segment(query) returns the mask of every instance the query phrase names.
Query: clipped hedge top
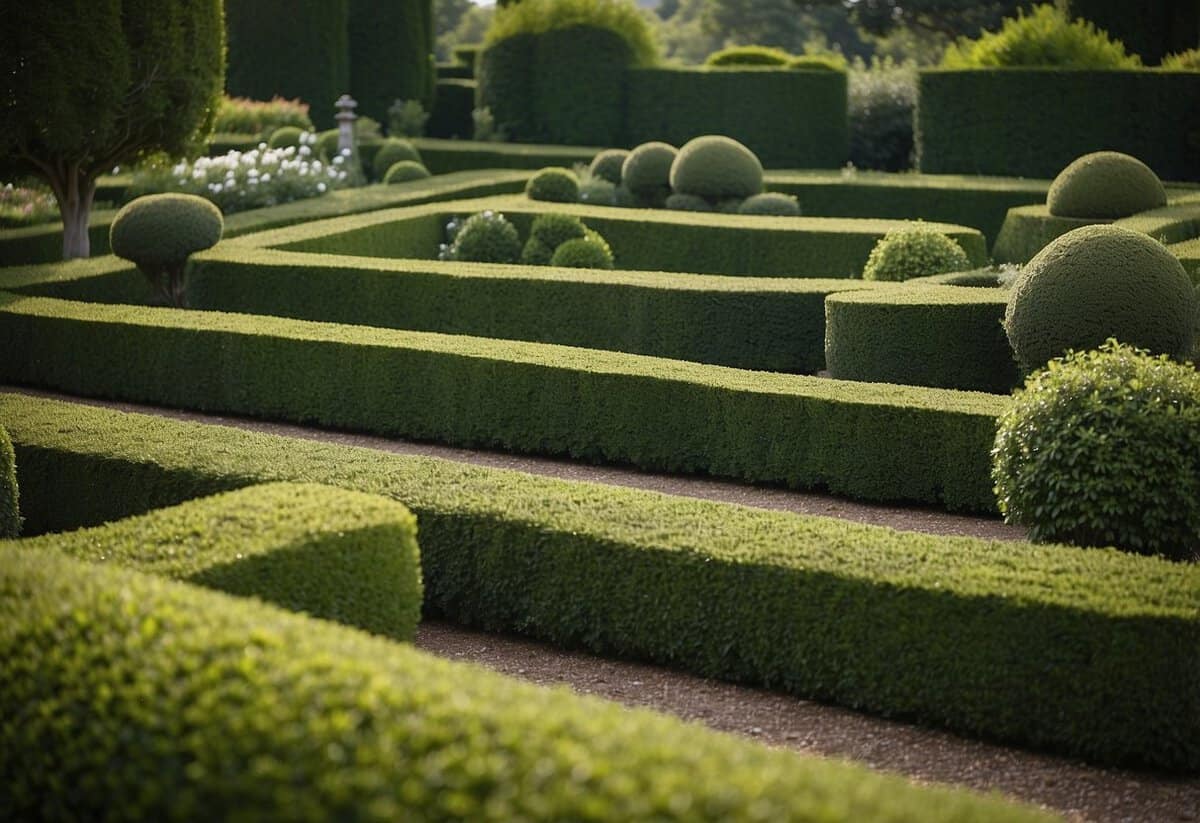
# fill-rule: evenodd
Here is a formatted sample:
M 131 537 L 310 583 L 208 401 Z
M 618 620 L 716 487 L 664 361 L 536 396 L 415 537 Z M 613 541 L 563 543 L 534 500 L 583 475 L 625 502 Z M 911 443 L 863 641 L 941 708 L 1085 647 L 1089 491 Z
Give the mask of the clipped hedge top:
M 767 189 L 780 185 L 835 185 L 881 187 L 905 189 L 927 189 L 965 191 L 998 191 L 1027 193 L 1040 200 L 1044 200 L 1051 181 L 1026 178 L 940 174 L 912 172 L 897 173 L 869 170 L 856 170 L 851 176 L 839 171 L 779 170 L 767 170 L 763 177 Z
M 628 44 L 635 65 L 652 65 L 658 60 L 659 50 L 654 31 L 636 4 L 629 0 L 523 0 L 523 2 L 498 7 L 484 36 L 484 48 L 501 40 L 523 34 L 536 35 L 555 30 L 582 27 L 596 28 L 613 32 Z
M 949 596 L 1017 598 L 1029 602 L 1131 617 L 1144 616 L 1196 622 L 1200 617 L 1200 565 L 1182 565 L 1118 552 L 903 532 L 834 519 L 769 511 L 610 486 L 562 480 L 432 458 L 394 455 L 363 448 L 333 445 L 5 393 L 0 393 L 0 419 L 13 421 L 9 431 L 16 447 L 60 450 L 141 464 L 150 462 L 166 470 L 198 471 L 241 485 L 280 479 L 324 482 L 397 498 L 420 514 L 459 512 L 631 544 L 648 551 L 676 552 L 740 564 L 778 566 L 861 579 L 902 588 L 935 589 Z M 972 397 L 997 410 L 1008 403 L 991 395 L 823 380 L 864 393 Z
M 908 280 L 904 285 L 890 289 L 864 290 L 832 293 L 826 298 L 826 302 L 833 301 L 844 303 L 871 304 L 894 306 L 926 306 L 930 307 L 991 304 L 1002 306 L 1007 304 L 1008 292 L 997 288 L 985 288 L 917 283 Z

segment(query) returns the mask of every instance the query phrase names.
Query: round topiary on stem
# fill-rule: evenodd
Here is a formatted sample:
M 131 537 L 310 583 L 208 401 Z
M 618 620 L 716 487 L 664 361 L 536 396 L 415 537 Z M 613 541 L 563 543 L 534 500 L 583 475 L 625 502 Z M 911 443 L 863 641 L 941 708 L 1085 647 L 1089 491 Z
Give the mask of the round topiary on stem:
M 489 210 L 470 216 L 457 231 L 450 247 L 448 259 L 471 262 L 514 263 L 520 258 L 522 248 L 516 228 L 500 214 Z
M 622 167 L 630 152 L 622 149 L 609 149 L 600 152 L 594 157 L 589 167 L 590 172 L 594 176 L 618 186 L 622 181 Z
M 579 201 L 579 181 L 573 171 L 564 167 L 546 167 L 537 172 L 527 183 L 525 193 L 530 199 L 542 201 L 571 203 Z
M 420 163 L 409 160 L 402 160 L 389 167 L 383 178 L 384 184 L 396 184 L 429 178 L 431 173 Z
M 691 194 L 711 200 L 721 200 L 733 198 L 745 198 L 761 193 L 763 185 L 763 167 L 757 156 L 743 144 L 726 136 L 707 135 L 695 138 L 683 146 L 671 166 L 669 178 L 672 190 L 676 193 Z
M 1047 204 L 1052 216 L 1094 219 L 1115 219 L 1167 205 L 1165 188 L 1158 177 L 1146 164 L 1131 155 L 1110 151 L 1103 151 L 1083 155 L 1072 162 L 1055 178 L 1048 192 Z
M 635 147 L 629 154 L 622 167 L 622 180 L 621 187 L 632 193 L 636 197 L 648 202 L 660 202 L 670 193 L 670 170 L 678 152 L 673 146 L 662 142 L 648 142 Z
M 1109 340 L 1098 350 L 1072 353 L 1032 375 L 1000 418 L 993 453 L 993 471 L 999 507 L 1008 521 L 1028 527 L 1031 539 L 1043 542 L 1063 542 L 1081 546 L 1112 546 L 1143 554 L 1159 554 L 1179 561 L 1200 559 L 1200 377 L 1194 368 Z
M 601 269 L 612 269 L 614 265 L 613 255 L 606 241 L 596 233 L 590 231 L 587 237 L 568 240 L 556 249 L 551 261 L 551 265 L 559 267 Z
M 873 247 L 863 271 L 863 279 L 874 281 L 902 281 L 914 278 L 967 270 L 971 265 L 966 253 L 955 241 L 943 234 L 918 222 L 887 232 Z
M 181 307 L 185 304 L 184 277 L 187 260 L 192 253 L 212 247 L 220 240 L 223 232 L 223 218 L 219 209 L 209 201 L 195 195 L 171 193 L 141 196 L 122 208 L 114 218 L 110 228 L 110 246 L 114 254 L 137 265 L 168 304 Z
M 422 165 L 422 159 L 418 150 L 410 141 L 399 138 L 386 138 L 380 146 L 372 162 L 372 168 L 375 179 L 382 180 L 390 168 L 395 164 L 402 161 L 411 161 Z
M 297 147 L 301 145 L 301 141 L 304 131 L 298 127 L 292 126 L 282 126 L 271 133 L 267 142 L 269 148 L 276 149 L 291 147 Z
M 1166 248 L 1145 234 L 1113 225 L 1092 225 L 1073 230 L 1051 242 L 1025 266 L 1011 289 L 1005 315 L 1005 329 L 1019 364 L 1028 372 L 1071 350 L 1094 349 L 1110 337 L 1157 354 L 1184 357 L 1190 350 L 1196 333 L 1196 291 L 1181 264 Z
M 743 201 L 738 213 L 752 215 L 795 216 L 800 216 L 801 212 L 796 196 L 774 192 L 769 192 L 752 196 Z

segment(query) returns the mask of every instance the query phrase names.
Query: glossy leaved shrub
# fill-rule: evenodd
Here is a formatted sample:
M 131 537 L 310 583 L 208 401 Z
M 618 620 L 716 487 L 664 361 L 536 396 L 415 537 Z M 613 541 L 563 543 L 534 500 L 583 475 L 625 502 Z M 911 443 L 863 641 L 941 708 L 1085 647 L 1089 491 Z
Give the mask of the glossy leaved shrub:
M 888 232 L 872 249 L 863 271 L 863 279 L 875 281 L 902 281 L 914 278 L 967 270 L 971 265 L 966 253 L 953 239 L 918 222 Z

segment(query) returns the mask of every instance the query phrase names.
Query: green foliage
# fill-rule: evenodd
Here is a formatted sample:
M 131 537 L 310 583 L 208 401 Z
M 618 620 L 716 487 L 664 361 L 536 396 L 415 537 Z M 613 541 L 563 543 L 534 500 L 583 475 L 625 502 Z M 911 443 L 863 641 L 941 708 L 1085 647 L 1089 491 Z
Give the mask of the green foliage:
M 320 132 L 317 136 L 315 147 L 318 156 L 327 162 L 333 159 L 338 154 L 339 134 L 339 130 L 335 128 Z
M 0 539 L 17 537 L 20 533 L 22 521 L 19 504 L 20 499 L 16 473 L 16 461 L 11 441 L 4 427 L 0 424 Z
M 738 213 L 756 215 L 801 216 L 801 210 L 796 196 L 775 192 L 767 192 L 751 196 L 742 201 L 738 209 Z
M 902 281 L 914 278 L 965 270 L 970 268 L 970 261 L 964 249 L 952 239 L 933 227 L 918 222 L 888 232 L 873 248 L 862 272 L 863 279 L 870 281 Z
M 351 91 L 359 106 L 357 113 L 385 122 L 389 121 L 390 107 L 396 99 L 419 102 L 427 112 L 433 106 L 436 72 L 433 58 L 434 44 L 434 28 L 432 4 L 429 0 L 350 0 L 345 24 L 349 59 L 349 85 L 338 91 Z M 389 132 L 397 137 L 401 133 Z
M 593 176 L 580 183 L 579 202 L 585 204 L 603 206 L 612 206 L 625 205 L 618 202 L 618 191 L 624 192 L 631 198 L 627 190 L 617 186 L 600 177 Z
M 1175 560 L 1200 560 L 1200 375 L 1192 368 L 1109 339 L 1099 350 L 1074 352 L 1032 375 L 1009 409 L 1001 416 L 993 456 L 997 498 L 1007 520 L 1027 526 L 1033 541 L 1060 542 L 1083 546 L 1111 546 L 1143 554 L 1160 554 Z
M 387 109 L 388 132 L 390 136 L 395 137 L 415 138 L 424 136 L 430 115 L 418 99 L 406 100 L 396 99 Z
M 768 46 L 735 46 L 722 49 L 711 54 L 704 60 L 704 65 L 717 67 L 724 66 L 784 66 L 792 59 L 793 55 L 781 49 L 769 47 Z
M 943 56 L 942 66 L 950 69 L 1014 67 L 1043 67 L 1050 66 L 1081 69 L 1126 69 L 1139 67 L 1141 63 L 1139 56 L 1127 54 L 1124 44 L 1114 40 L 1087 20 L 1072 20 L 1069 15 L 1052 5 L 1039 5 L 1028 15 L 1018 9 L 1017 17 L 1006 19 L 1000 31 L 985 33 L 976 40 L 962 39 L 948 48 Z
M 1072 230 L 1100 222 L 1107 222 L 1102 219 L 1059 217 L 1051 215 L 1047 206 L 1043 204 L 1010 209 L 992 249 L 993 260 L 1000 263 L 1025 264 L 1053 240 Z
M 1143 0 L 1135 5 L 1136 13 L 1130 13 L 1133 9 L 1126 0 L 1055 0 L 1056 5 L 1069 13 L 1072 17 L 1090 21 L 1124 43 L 1130 52 L 1138 54 L 1147 65 L 1153 65 L 1170 53 L 1182 51 L 1200 44 L 1200 6 L 1189 0 Z
M 597 269 L 613 269 L 614 259 L 610 247 L 601 237 L 593 232 L 582 238 L 567 240 L 555 249 L 550 265 L 557 267 Z
M 900 63 L 886 59 L 873 61 L 868 65 L 860 60 L 855 62 L 849 73 L 848 100 L 849 134 L 849 160 L 856 168 L 900 171 L 912 168 L 914 144 L 913 122 L 917 99 L 917 69 L 914 63 Z
M 321 485 L 263 484 L 92 528 L 22 540 L 22 547 L 47 553 L 58 552 L 94 564 L 111 564 L 246 597 L 256 597 L 282 607 L 353 626 L 398 640 L 411 640 L 420 618 L 422 587 L 415 517 L 399 503 L 376 496 Z
M 389 169 L 396 163 L 407 160 L 423 165 L 421 154 L 411 141 L 395 137 L 388 137 L 380 146 L 372 161 L 372 170 L 375 179 L 379 180 L 383 179 Z
M 1161 68 L 1168 71 L 1200 71 L 1200 48 L 1195 48 L 1169 55 L 1164 58 L 1161 63 Z
M 409 456 L 8 394 L 0 396 L 0 418 L 14 421 L 11 435 L 28 474 L 31 530 L 66 530 L 225 489 L 274 480 L 323 482 L 404 501 L 419 517 L 427 613 L 495 631 L 520 631 L 566 647 L 666 665 L 748 684 L 769 684 L 792 693 L 1111 763 L 1139 764 L 1194 772 L 1200 765 L 1200 726 L 1192 649 L 1200 631 L 1200 567 L 1117 553 L 920 534 Z M 876 440 L 899 444 L 928 437 L 928 420 L 915 404 L 893 429 L 861 415 L 885 397 L 953 398 L 998 412 L 1008 401 L 984 396 L 862 384 L 818 427 L 795 453 L 821 447 L 830 432 L 845 438 L 829 455 Z M 278 642 L 311 677 L 307 643 L 336 632 L 326 659 L 357 652 L 346 629 L 307 626 L 297 642 Z M 72 613 L 85 588 L 50 558 L 46 579 L 63 588 L 37 601 Z M 171 609 L 176 616 L 201 615 L 207 644 L 235 610 L 187 605 Z M 934 464 L 919 449 L 880 471 L 918 479 Z M 446 718 L 463 718 L 465 696 L 491 676 L 452 676 L 446 688 L 459 698 Z M 135 606 L 155 602 L 144 591 L 111 582 L 114 571 L 95 566 L 98 592 L 128 590 Z M 739 408 L 727 391 L 715 390 L 712 405 L 695 419 L 721 417 Z M 64 644 L 29 636 L 34 658 L 47 663 Z M 273 708 L 294 697 L 308 711 L 313 703 L 289 685 L 271 690 Z M 551 715 L 524 690 L 513 702 L 540 722 Z M 372 645 L 361 657 L 378 665 L 400 647 Z M 423 670 L 402 694 L 430 693 L 433 676 Z M 254 626 L 266 631 L 266 607 L 245 603 Z M 594 386 L 595 399 L 629 403 L 602 383 Z M 245 660 L 246 627 L 231 629 L 239 660 Z M 757 421 L 770 425 L 789 410 L 759 409 Z M 136 638 L 136 630 L 94 630 L 94 637 Z M 388 719 L 354 728 L 355 740 L 371 729 L 395 729 Z M 80 626 L 75 620 L 44 619 L 47 632 Z M 473 409 L 486 394 L 462 393 L 462 409 Z M 939 806 L 913 813 L 914 819 L 935 820 Z M 623 743 L 613 757 L 627 765 L 632 747 Z M 552 738 L 560 751 L 565 723 L 555 723 Z M 833 788 L 838 806 L 859 794 Z M 984 429 L 987 450 L 996 436 L 993 418 Z M 291 728 L 289 723 L 248 723 L 247 728 Z M 810 419 L 799 410 L 778 431 Z M 706 785 L 692 769 L 680 785 Z M 46 746 L 20 747 L 19 763 Z M 506 725 L 512 739 L 528 744 L 528 735 Z M 4 583 L 2 591 L 30 591 L 28 584 Z M 748 445 L 771 436 L 754 426 Z M 402 389 L 379 404 L 406 403 Z M 611 732 L 617 715 L 596 718 Z M 597 739 L 589 728 L 583 737 L 594 752 Z M 10 576 L 20 566 L 6 560 L 0 566 Z M 935 435 L 927 442 L 936 452 L 945 444 Z M 908 817 L 889 799 L 888 814 Z M 17 624 L 6 614 L 0 634 Z M 396 762 L 393 738 L 385 762 Z M 182 651 L 191 663 L 206 656 Z M 144 615 L 127 616 L 139 628 Z M 449 735 L 460 746 L 466 733 Z
M 786 67 L 793 70 L 809 70 L 847 72 L 847 62 L 844 56 L 836 51 L 828 53 L 797 55 L 787 61 Z
M 608 149 L 597 154 L 592 160 L 589 166 L 589 170 L 593 177 L 597 177 L 615 185 L 620 185 L 622 181 L 622 170 L 624 163 L 630 152 L 622 149 Z
M 714 200 L 748 197 L 762 192 L 762 163 L 745 145 L 727 136 L 707 135 L 695 138 L 684 145 L 671 165 L 669 179 L 672 190 L 676 193 L 691 194 Z
M 1183 357 L 1191 350 L 1196 330 L 1197 295 L 1179 261 L 1161 244 L 1142 233 L 1114 225 L 1095 225 L 1076 229 L 1052 241 L 1028 263 L 1011 289 L 1004 325 L 1020 366 L 1029 372 L 1070 351 L 1097 348 L 1109 338 L 1159 354 Z
M 555 249 L 535 237 L 531 236 L 526 242 L 522 250 L 520 262 L 526 265 L 544 266 L 549 265 L 554 254 Z
M 450 259 L 468 262 L 509 263 L 517 262 L 520 257 L 522 248 L 517 231 L 502 214 L 488 210 L 469 216 L 456 234 L 450 247 Z
M 652 65 L 658 59 L 658 47 L 650 23 L 634 3 L 627 0 L 524 0 L 498 8 L 484 39 L 485 48 L 509 38 L 524 35 L 541 35 L 548 32 L 583 27 L 610 31 L 618 35 L 628 46 L 634 65 Z
M 665 208 L 672 210 L 699 212 L 714 212 L 714 206 L 706 199 L 697 195 L 684 193 L 673 193 L 667 197 L 664 203 Z
M 961 286 L 907 284 L 903 287 L 832 294 L 826 299 L 826 363 L 830 376 L 838 379 L 926 386 L 1006 394 L 1018 383 L 1014 360 L 1002 324 L 1008 294 L 995 287 L 995 273 L 991 273 L 991 288 L 968 288 Z
M 274 148 L 297 147 L 301 144 L 302 137 L 305 133 L 303 129 L 293 126 L 282 126 L 271 133 L 267 142 L 269 148 Z
M 403 183 L 425 179 L 431 176 L 428 170 L 420 163 L 410 160 L 401 160 L 392 165 L 384 175 L 383 182 L 387 184 Z
M 572 170 L 564 167 L 547 167 L 539 171 L 529 179 L 526 188 L 526 195 L 532 200 L 566 203 L 577 202 L 579 197 L 579 180 Z
M 1073 161 L 1055 178 L 1048 192 L 1047 203 L 1050 215 L 1060 217 L 1089 218 L 1119 218 L 1167 205 L 1167 196 L 1161 181 L 1148 166 L 1133 156 L 1117 152 L 1105 151 L 1087 154 Z
M 139 197 L 123 207 L 113 219 L 110 230 L 110 246 L 114 255 L 134 262 L 167 301 L 175 305 L 183 305 L 184 272 L 187 259 L 192 253 L 212 247 L 221 239 L 224 223 L 220 210 L 206 199 L 188 194 L 166 193 Z
M 651 142 L 638 145 L 627 156 L 622 166 L 621 185 L 637 197 L 649 200 L 665 197 L 670 189 L 670 171 L 679 151 L 675 147 L 663 142 Z
M 581 220 L 576 216 L 557 213 L 548 213 L 537 216 L 533 221 L 530 232 L 530 237 L 544 243 L 552 250 L 556 249 L 563 243 L 571 239 L 583 238 L 586 234 L 586 228 Z
M 298 100 L 289 100 L 276 96 L 267 102 L 226 96 L 219 101 L 213 127 L 214 132 L 263 136 L 267 135 L 284 126 L 291 126 L 310 132 L 314 128 L 308 114 L 309 106 Z

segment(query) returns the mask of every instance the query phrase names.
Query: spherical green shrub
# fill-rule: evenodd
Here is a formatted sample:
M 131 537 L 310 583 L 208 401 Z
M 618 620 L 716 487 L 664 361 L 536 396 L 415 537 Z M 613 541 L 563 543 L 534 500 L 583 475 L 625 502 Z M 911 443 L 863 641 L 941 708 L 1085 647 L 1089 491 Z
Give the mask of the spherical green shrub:
M 530 237 L 526 242 L 522 250 L 520 260 L 521 264 L 542 266 L 550 265 L 555 249 L 535 237 Z
M 1051 216 L 1096 219 L 1122 218 L 1139 212 L 1167 205 L 1165 188 L 1158 177 L 1146 164 L 1134 157 L 1120 152 L 1103 151 L 1084 155 L 1071 162 L 1054 180 L 1047 194 L 1047 205 Z
M 738 214 L 744 201 L 744 198 L 727 198 L 719 200 L 715 205 L 714 210 L 719 213 L 728 214 Z
M 339 130 L 335 128 L 318 133 L 315 150 L 317 155 L 327 161 L 331 160 L 338 154 Z
M 801 212 L 796 196 L 775 192 L 767 192 L 750 197 L 743 201 L 738 212 L 743 214 L 756 215 L 799 216 Z
M 4 427 L 0 425 L 0 539 L 19 537 L 22 522 L 19 512 L 19 498 L 17 480 L 15 472 L 15 454 L 9 437 Z
M 1073 20 L 1068 13 L 1052 5 L 1037 6 L 1030 15 L 1018 10 L 1017 18 L 1007 18 L 998 32 L 985 32 L 976 40 L 963 39 L 947 48 L 942 60 L 942 67 L 958 69 L 1009 67 L 1036 67 L 1057 66 L 1081 69 L 1113 69 L 1136 68 L 1141 65 L 1140 57 L 1127 53 L 1124 45 L 1086 20 Z
M 1200 71 L 1200 47 L 1184 51 L 1166 56 L 1161 62 L 1161 68 L 1170 71 Z
M 597 154 L 590 164 L 589 169 L 594 178 L 599 178 L 618 186 L 622 181 L 622 167 L 630 152 L 622 149 L 608 149 Z
M 1089 546 L 1112 546 L 1143 554 L 1160 554 L 1176 560 L 1200 560 L 1200 377 L 1194 368 L 1109 340 L 1098 350 L 1075 352 L 1032 375 L 1000 418 L 993 454 L 993 474 L 1000 509 L 1008 521 L 1029 527 L 1031 540 Z
M 682 147 L 670 168 L 669 179 L 671 189 L 676 193 L 692 194 L 712 200 L 749 197 L 761 193 L 763 184 L 763 168 L 757 156 L 741 143 L 726 136 L 708 135 L 695 138 Z
M 420 163 L 409 160 L 402 160 L 389 167 L 383 178 L 383 182 L 387 184 L 396 184 L 429 178 L 431 173 Z
M 184 306 L 184 275 L 187 259 L 192 253 L 212 247 L 220 240 L 223 232 L 223 218 L 220 210 L 208 200 L 194 195 L 173 193 L 164 193 L 139 197 L 124 206 L 113 219 L 110 229 L 110 244 L 113 254 L 136 264 L 164 299 L 174 306 Z
M 648 142 L 635 147 L 626 159 L 622 167 L 622 186 L 638 198 L 652 199 L 664 197 L 670 192 L 670 171 L 678 153 L 674 146 L 661 142 Z
M 709 54 L 705 60 L 704 65 L 712 67 L 733 66 L 784 66 L 794 57 L 790 53 L 778 48 L 750 45 L 725 48 Z
M 607 243 L 596 234 L 590 233 L 587 237 L 569 240 L 558 247 L 555 251 L 550 264 L 557 267 L 602 269 L 612 269 L 614 265 L 613 255 Z
M 531 226 L 530 237 L 540 241 L 553 250 L 568 240 L 585 237 L 587 229 L 581 220 L 575 216 L 556 213 L 548 213 L 537 216 Z
M 267 142 L 269 148 L 276 149 L 290 147 L 298 147 L 301 143 L 301 137 L 304 133 L 302 129 L 292 126 L 283 126 L 272 132 Z
M 516 228 L 500 214 L 489 210 L 472 215 L 466 220 L 456 234 L 450 249 L 449 259 L 472 262 L 505 263 L 515 263 L 521 256 L 522 248 Z
M 539 171 L 528 180 L 525 192 L 530 199 L 542 201 L 571 203 L 579 200 L 579 181 L 573 171 L 564 167 L 546 167 Z
M 869 256 L 862 275 L 864 280 L 879 281 L 902 281 L 914 278 L 967 270 L 971 265 L 965 251 L 953 240 L 945 235 L 918 222 L 888 232 L 874 246 Z
M 713 205 L 703 198 L 695 195 L 690 194 L 676 193 L 668 196 L 665 201 L 665 208 L 672 210 L 688 211 L 699 212 L 710 212 L 714 211 Z
M 391 137 L 384 140 L 380 146 L 372 162 L 372 169 L 375 180 L 382 180 L 390 168 L 397 163 L 403 161 L 411 161 L 423 165 L 420 153 L 410 141 L 404 139 Z
M 1182 357 L 1190 351 L 1196 330 L 1196 293 L 1179 260 L 1158 242 L 1144 234 L 1113 225 L 1096 225 L 1078 228 L 1054 240 L 1026 265 L 1011 289 L 1005 315 L 1005 328 L 1019 364 L 1026 370 L 1035 369 L 1071 350 L 1094 349 L 1110 338 L 1159 354 Z

